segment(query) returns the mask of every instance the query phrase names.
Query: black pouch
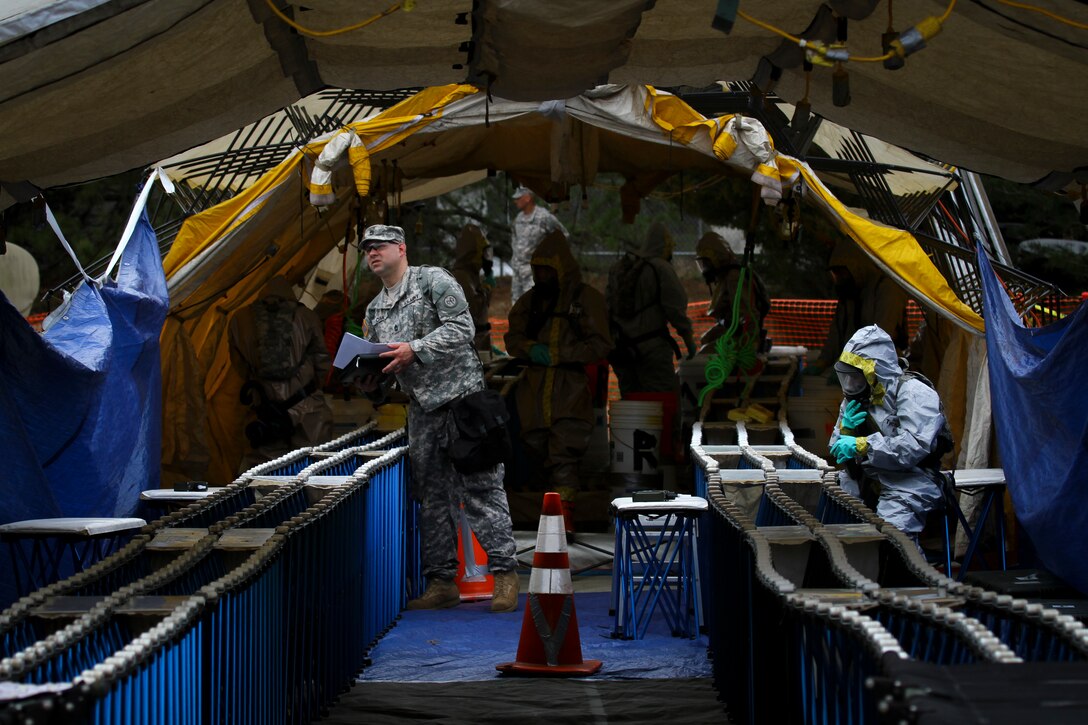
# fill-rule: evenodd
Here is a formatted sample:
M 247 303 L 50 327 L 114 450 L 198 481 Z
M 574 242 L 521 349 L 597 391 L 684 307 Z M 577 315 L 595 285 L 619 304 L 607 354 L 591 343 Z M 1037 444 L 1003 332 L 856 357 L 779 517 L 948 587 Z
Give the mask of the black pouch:
M 464 474 L 480 473 L 506 461 L 511 453 L 511 445 L 507 426 L 510 417 L 505 401 L 497 391 L 488 389 L 467 395 L 451 404 L 451 411 L 457 430 L 457 437 L 449 447 L 449 455 L 457 472 Z

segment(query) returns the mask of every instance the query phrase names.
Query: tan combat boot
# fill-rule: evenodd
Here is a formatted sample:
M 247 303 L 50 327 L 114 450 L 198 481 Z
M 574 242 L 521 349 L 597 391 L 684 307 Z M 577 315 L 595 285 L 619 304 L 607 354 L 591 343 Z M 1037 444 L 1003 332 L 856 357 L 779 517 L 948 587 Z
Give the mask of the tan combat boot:
M 494 585 L 491 612 L 496 613 L 511 612 L 517 609 L 520 584 L 518 576 L 516 571 L 494 572 Z
M 455 583 L 451 580 L 433 579 L 428 582 L 426 590 L 421 596 L 408 602 L 406 608 L 410 610 L 441 609 L 453 607 L 460 603 L 460 593 Z

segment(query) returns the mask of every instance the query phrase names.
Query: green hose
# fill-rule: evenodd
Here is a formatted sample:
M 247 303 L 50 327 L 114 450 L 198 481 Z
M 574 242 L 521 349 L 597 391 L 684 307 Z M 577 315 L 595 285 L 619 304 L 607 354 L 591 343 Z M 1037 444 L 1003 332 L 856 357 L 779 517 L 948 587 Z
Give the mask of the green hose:
M 739 325 L 741 298 L 745 291 L 745 285 L 748 269 L 742 265 L 732 309 L 731 325 L 715 343 L 715 351 L 707 361 L 704 372 L 707 384 L 700 392 L 697 405 L 702 406 L 708 393 L 720 389 L 729 378 L 735 368 L 745 374 L 758 364 L 757 356 L 758 330 L 744 332 L 737 337 L 737 329 Z M 753 319 L 751 305 L 751 297 L 749 293 L 747 301 L 749 319 Z

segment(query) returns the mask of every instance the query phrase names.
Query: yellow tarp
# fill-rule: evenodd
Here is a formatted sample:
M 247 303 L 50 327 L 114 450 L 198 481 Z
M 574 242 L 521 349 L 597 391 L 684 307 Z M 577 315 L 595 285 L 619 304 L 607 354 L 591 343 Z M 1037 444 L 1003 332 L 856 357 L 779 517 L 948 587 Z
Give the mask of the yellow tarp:
M 483 95 L 471 85 L 431 87 L 374 117 L 307 144 L 237 196 L 185 221 L 164 263 L 171 294 L 171 313 L 162 335 L 164 376 L 163 485 L 197 477 L 219 485 L 234 479 L 242 453 L 245 409 L 237 400 L 242 382 L 229 364 L 226 333 L 229 316 L 250 302 L 274 273 L 299 281 L 344 235 L 355 213 L 349 206 L 356 190 L 368 191 L 376 164 L 397 159 L 408 160 L 417 177 L 442 177 L 482 168 L 499 168 L 530 178 L 555 179 L 554 153 L 525 147 L 530 143 L 549 144 L 555 116 L 541 114 L 542 106 L 498 101 L 484 103 Z M 620 169 L 600 167 L 599 171 L 659 172 L 664 147 L 672 160 L 700 168 L 726 168 L 745 174 L 762 187 L 764 198 L 773 201 L 784 186 L 802 175 L 821 208 L 882 267 L 914 294 L 963 328 L 982 332 L 982 319 L 958 299 L 911 234 L 868 221 L 847 210 L 803 163 L 774 151 L 768 135 L 756 121 L 738 115 L 706 119 L 674 96 L 636 85 L 572 99 L 566 103 L 569 117 L 608 132 L 589 136 L 595 144 L 610 144 L 608 158 L 625 165 Z M 344 164 L 334 165 L 321 190 L 333 190 L 333 203 L 319 211 L 309 204 L 310 177 L 327 144 L 340 133 L 355 134 L 361 143 L 345 144 Z M 503 167 L 502 159 L 517 159 L 517 167 Z

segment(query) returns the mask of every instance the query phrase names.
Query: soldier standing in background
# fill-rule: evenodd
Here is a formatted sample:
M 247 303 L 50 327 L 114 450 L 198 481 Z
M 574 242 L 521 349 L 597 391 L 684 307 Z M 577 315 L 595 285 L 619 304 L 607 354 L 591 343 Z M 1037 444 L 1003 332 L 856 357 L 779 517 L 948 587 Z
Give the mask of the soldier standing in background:
M 522 185 L 516 189 L 512 197 L 519 211 L 514 221 L 512 245 L 512 265 L 513 270 L 511 300 L 512 305 L 526 292 L 531 289 L 534 283 L 531 267 L 531 260 L 535 250 L 547 234 L 556 230 L 561 231 L 564 237 L 568 236 L 567 230 L 550 211 L 536 205 L 533 192 Z

